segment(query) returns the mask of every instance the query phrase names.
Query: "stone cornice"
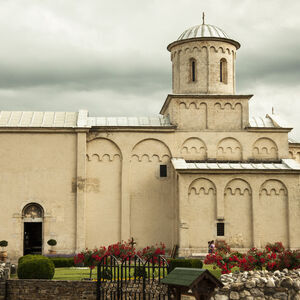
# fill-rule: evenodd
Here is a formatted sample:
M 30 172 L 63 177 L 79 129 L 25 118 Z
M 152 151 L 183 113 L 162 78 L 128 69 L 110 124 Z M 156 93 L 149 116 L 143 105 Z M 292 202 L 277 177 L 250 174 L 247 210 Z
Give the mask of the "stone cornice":
M 240 43 L 234 40 L 225 38 L 213 37 L 196 37 L 198 38 L 193 37 L 188 39 L 178 40 L 171 43 L 167 46 L 167 50 L 170 51 L 174 46 L 190 42 L 212 41 L 223 42 L 228 43 L 233 45 L 238 49 L 241 47 Z
M 186 98 L 187 99 L 199 99 L 210 100 L 214 99 L 237 100 L 241 99 L 242 100 L 249 100 L 254 96 L 252 95 L 242 95 L 222 94 L 168 94 L 166 99 L 160 111 L 160 114 L 164 114 L 165 111 L 169 104 L 172 99 L 178 99 L 178 98 L 182 99 Z

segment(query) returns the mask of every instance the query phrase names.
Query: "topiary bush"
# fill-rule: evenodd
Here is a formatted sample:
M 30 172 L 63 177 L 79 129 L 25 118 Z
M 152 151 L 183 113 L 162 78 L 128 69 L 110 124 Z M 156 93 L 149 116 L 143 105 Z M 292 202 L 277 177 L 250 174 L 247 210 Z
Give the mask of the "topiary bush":
M 4 247 L 3 248 L 8 246 L 8 242 L 6 240 L 2 240 L 1 242 L 0 240 L 0 247 Z
M 19 265 L 25 261 L 35 259 L 41 259 L 46 258 L 45 256 L 41 255 L 35 255 L 29 254 L 24 256 L 23 256 L 19 258 L 18 262 L 18 266 Z
M 55 267 L 53 262 L 49 259 L 46 257 L 39 255 L 37 258 L 37 255 L 32 255 L 32 257 L 28 257 L 21 259 L 21 263 L 19 263 L 18 269 L 17 271 L 19 280 L 20 279 L 52 279 L 54 275 L 55 271 Z
M 47 243 L 49 246 L 53 246 L 57 245 L 57 241 L 54 239 L 49 239 L 47 242 Z

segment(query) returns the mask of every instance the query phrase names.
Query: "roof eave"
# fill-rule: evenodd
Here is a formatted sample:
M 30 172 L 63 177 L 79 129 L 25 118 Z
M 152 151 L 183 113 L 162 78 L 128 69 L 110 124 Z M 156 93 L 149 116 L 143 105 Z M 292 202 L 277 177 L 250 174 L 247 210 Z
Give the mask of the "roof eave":
M 289 132 L 294 128 L 290 128 L 274 127 L 256 127 L 248 126 L 244 128 L 248 131 L 254 132 L 258 131 L 262 132 L 263 131 L 268 132 L 272 131 L 273 132 Z
M 217 41 L 226 42 L 236 47 L 237 51 L 241 46 L 242 45 L 238 42 L 232 39 L 223 38 L 219 37 L 195 37 L 191 38 L 185 39 L 175 41 L 171 43 L 167 46 L 167 50 L 170 51 L 174 46 L 188 42 L 207 41 Z
M 217 174 L 225 174 L 223 173 L 230 174 L 246 174 L 244 173 L 251 174 L 259 174 L 263 173 L 276 174 L 283 174 L 281 173 L 288 174 L 300 174 L 300 170 L 286 169 L 277 169 L 279 170 L 273 169 L 256 169 L 252 170 L 248 169 L 201 169 L 175 169 L 178 173 L 187 174 L 206 174 L 210 173 Z

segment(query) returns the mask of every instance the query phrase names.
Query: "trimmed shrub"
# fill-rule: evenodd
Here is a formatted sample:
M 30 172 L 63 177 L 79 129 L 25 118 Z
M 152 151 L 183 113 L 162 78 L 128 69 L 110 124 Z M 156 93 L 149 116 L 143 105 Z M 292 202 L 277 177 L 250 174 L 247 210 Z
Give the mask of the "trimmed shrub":
M 169 262 L 169 272 L 170 272 L 174 269 L 178 267 L 185 268 L 192 268 L 192 264 L 191 264 L 190 260 L 184 259 L 171 259 Z
M 3 248 L 8 246 L 8 242 L 6 240 L 2 240 L 1 242 L 0 240 L 0 247 L 4 247 Z
M 64 268 L 73 267 L 75 266 L 74 261 L 74 259 L 72 258 L 67 258 L 53 257 L 49 257 L 49 258 L 54 264 L 55 268 Z
M 35 255 L 32 255 L 33 257 L 29 258 L 28 257 L 22 260 L 19 264 L 17 272 L 18 274 L 18 278 L 21 279 L 52 279 L 54 275 L 55 271 L 55 267 L 53 262 L 49 259 L 45 257 L 41 256 L 37 257 L 34 257 Z
M 34 259 L 42 259 L 47 257 L 40 255 L 33 255 L 29 254 L 24 256 L 23 256 L 19 258 L 18 262 L 18 266 L 19 265 L 25 261 L 26 261 Z
M 49 246 L 53 246 L 57 245 L 57 241 L 53 239 L 51 239 L 47 241 L 47 243 Z
M 170 272 L 174 269 L 178 267 L 183 268 L 200 268 L 200 270 L 203 266 L 203 262 L 199 259 L 171 259 L 169 262 L 169 272 Z
M 201 269 L 203 267 L 203 263 L 201 259 L 190 259 L 192 266 L 192 268 L 197 268 Z

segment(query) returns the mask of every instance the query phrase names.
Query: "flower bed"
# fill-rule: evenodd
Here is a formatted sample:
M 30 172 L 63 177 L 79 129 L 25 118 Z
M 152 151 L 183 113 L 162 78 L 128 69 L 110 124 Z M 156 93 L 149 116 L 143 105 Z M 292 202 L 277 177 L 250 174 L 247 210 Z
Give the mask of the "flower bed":
M 267 244 L 264 250 L 260 250 L 256 248 L 250 249 L 246 254 L 242 254 L 237 252 L 232 252 L 229 246 L 224 242 L 220 242 L 222 243 L 216 244 L 216 250 L 213 254 L 208 254 L 204 262 L 206 264 L 213 264 L 221 269 L 222 274 L 226 274 L 230 273 L 234 267 L 238 267 L 242 271 L 260 270 L 265 269 L 269 271 L 288 269 L 295 269 L 300 268 L 300 251 L 293 251 L 285 249 L 281 242 L 277 242 L 273 244 Z
M 144 249 L 137 251 L 130 240 L 127 242 L 123 241 L 108 246 L 107 248 L 104 246 L 92 250 L 86 249 L 74 256 L 74 262 L 76 266 L 82 264 L 90 268 L 90 279 L 92 276 L 92 271 L 101 259 L 106 256 L 113 256 L 121 261 L 128 260 L 136 255 L 137 255 L 143 260 L 148 262 L 152 264 L 157 264 L 159 255 L 165 255 L 165 246 L 162 242 L 158 245 L 145 247 Z

